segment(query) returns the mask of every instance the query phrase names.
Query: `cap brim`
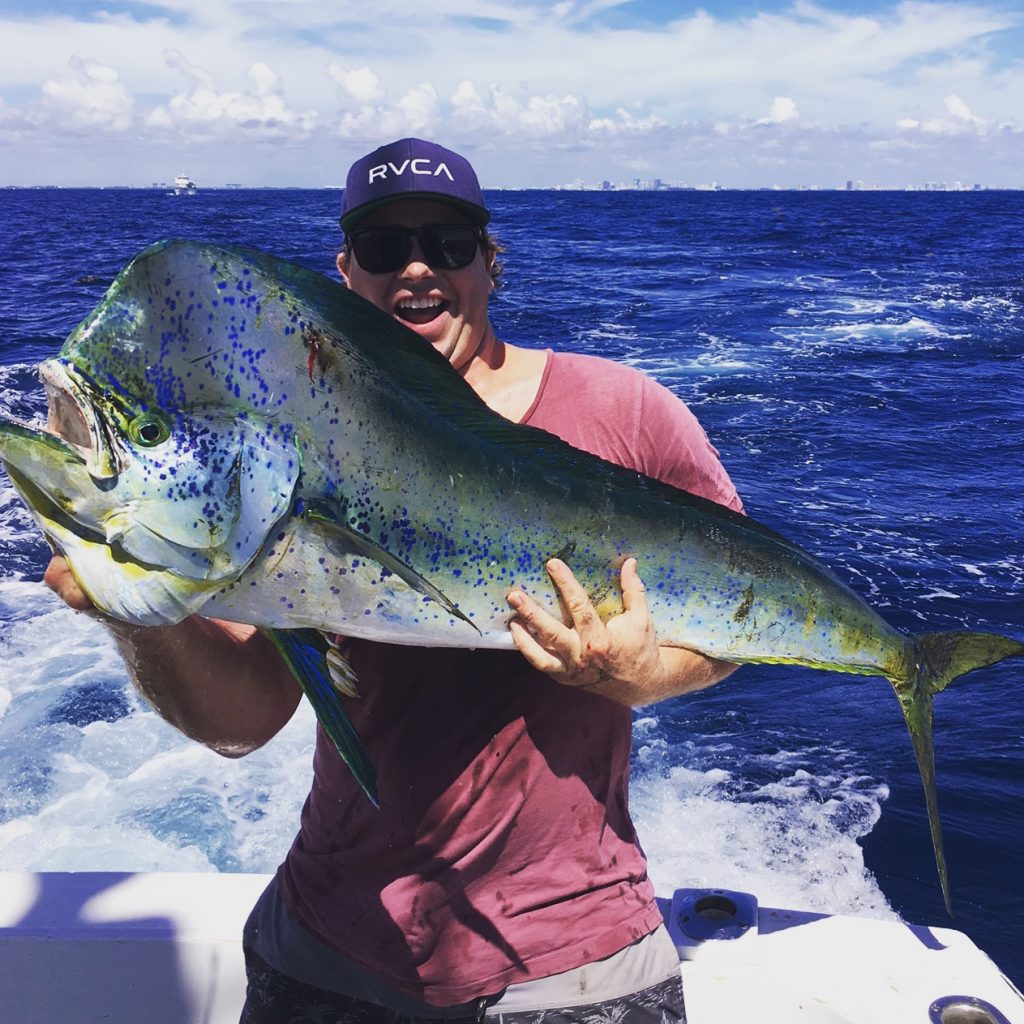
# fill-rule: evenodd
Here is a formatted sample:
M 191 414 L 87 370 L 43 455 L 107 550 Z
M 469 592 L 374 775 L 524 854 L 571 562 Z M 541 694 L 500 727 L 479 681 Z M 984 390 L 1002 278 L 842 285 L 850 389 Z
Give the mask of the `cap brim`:
M 414 199 L 429 200 L 453 207 L 464 213 L 476 225 L 483 227 L 489 223 L 490 217 L 489 211 L 482 207 L 441 193 L 427 191 L 417 192 L 410 191 L 394 194 L 360 206 L 342 215 L 340 219 L 340 225 L 343 231 L 348 233 L 356 227 L 368 216 L 379 208 L 401 200 Z

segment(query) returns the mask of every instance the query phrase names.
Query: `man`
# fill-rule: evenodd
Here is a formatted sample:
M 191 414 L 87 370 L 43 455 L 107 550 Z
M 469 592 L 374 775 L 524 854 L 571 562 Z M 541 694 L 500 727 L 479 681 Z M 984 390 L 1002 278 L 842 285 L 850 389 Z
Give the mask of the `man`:
M 584 1020 L 600 1012 L 625 1022 L 685 1020 L 676 954 L 661 921 L 626 802 L 632 707 L 709 686 L 734 668 L 680 648 L 659 647 L 635 561 L 627 560 L 621 571 L 623 613 L 603 623 L 566 562 L 553 558 L 547 568 L 565 606 L 565 619 L 517 588 L 508 594 L 516 652 L 423 649 L 341 640 L 362 692 L 346 706 L 378 771 L 379 811 L 369 805 L 322 731 L 318 731 L 314 782 L 293 848 L 245 927 L 249 993 L 242 1017 L 244 1024 L 276 1024 L 301 1019 L 347 1021 L 474 1018 Z M 498 339 L 487 313 L 497 271 L 488 213 L 474 170 L 460 155 L 422 140 L 403 138 L 355 162 L 347 179 L 341 221 L 346 240 L 337 264 L 349 287 L 400 321 L 445 357 L 492 409 L 509 419 L 544 428 L 574 445 L 738 509 L 740 501 L 698 423 L 678 398 L 637 372 L 601 359 L 516 347 Z M 174 627 L 139 628 L 108 620 L 141 693 L 177 728 L 228 756 L 240 756 L 267 741 L 292 716 L 300 691 L 266 640 L 250 627 L 193 617 Z M 46 581 L 75 608 L 89 605 L 59 557 L 48 568 Z

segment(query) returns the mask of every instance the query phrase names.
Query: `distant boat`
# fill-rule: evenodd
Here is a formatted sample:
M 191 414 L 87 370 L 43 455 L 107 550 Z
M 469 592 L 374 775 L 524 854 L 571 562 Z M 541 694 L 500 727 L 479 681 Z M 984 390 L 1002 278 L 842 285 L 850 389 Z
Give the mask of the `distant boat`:
M 191 195 L 196 193 L 197 189 L 196 183 L 186 174 L 178 174 L 174 180 L 174 194 L 178 195 L 187 194 Z

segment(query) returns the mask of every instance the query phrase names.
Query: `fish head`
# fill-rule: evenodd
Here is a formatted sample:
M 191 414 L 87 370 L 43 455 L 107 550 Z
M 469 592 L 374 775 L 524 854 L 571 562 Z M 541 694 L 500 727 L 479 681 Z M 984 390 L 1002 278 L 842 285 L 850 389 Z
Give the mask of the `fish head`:
M 75 359 L 63 355 L 42 365 L 41 372 L 49 403 L 45 428 L 0 418 L 0 460 L 53 548 L 64 555 L 82 589 L 98 608 L 126 621 L 145 624 L 172 623 L 200 609 L 213 592 L 238 579 L 259 552 L 274 526 L 288 513 L 299 474 L 298 452 L 286 432 L 271 430 L 256 417 L 217 402 L 165 408 L 156 403 L 154 389 L 134 394 L 123 386 L 102 385 L 80 351 Z

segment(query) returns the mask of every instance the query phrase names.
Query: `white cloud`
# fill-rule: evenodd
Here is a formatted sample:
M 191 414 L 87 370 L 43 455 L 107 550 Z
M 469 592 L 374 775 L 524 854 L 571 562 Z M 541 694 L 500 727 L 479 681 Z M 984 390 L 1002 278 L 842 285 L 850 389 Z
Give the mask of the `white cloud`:
M 383 93 L 378 76 L 368 67 L 364 67 L 348 71 L 333 59 L 328 66 L 328 74 L 342 89 L 345 96 L 361 105 L 373 104 L 383 98 Z
M 632 133 L 643 134 L 663 129 L 668 127 L 667 123 L 655 115 L 638 118 L 629 111 L 621 107 L 616 110 L 617 119 L 605 118 L 596 118 L 591 120 L 587 128 L 592 132 L 599 132 L 615 134 L 624 133 Z
M 573 95 L 562 96 L 531 96 L 518 118 L 519 126 L 530 136 L 548 138 L 567 134 L 576 135 L 589 121 L 585 105 Z
M 391 138 L 410 134 L 431 135 L 440 127 L 441 109 L 436 89 L 430 82 L 422 82 L 412 87 L 393 103 L 389 101 L 376 76 L 364 67 L 356 80 L 345 75 L 343 87 L 351 103 L 337 121 L 337 133 L 341 138 L 357 142 L 382 143 Z
M 266 62 L 259 61 L 250 66 L 249 73 L 256 85 L 256 94 L 261 97 L 267 97 L 276 94 L 280 88 L 280 79 L 276 72 Z
M 411 130 L 418 134 L 428 134 L 437 127 L 439 116 L 439 108 L 437 92 L 433 85 L 428 82 L 419 84 L 405 94 L 398 102 L 398 107 L 404 116 Z
M 407 126 L 399 114 L 390 111 L 378 110 L 370 105 L 353 112 L 346 112 L 337 124 L 337 136 L 358 143 L 379 144 L 388 139 L 407 135 Z
M 269 64 L 259 60 L 249 67 L 248 74 L 254 85 L 253 91 L 220 91 L 213 76 L 203 68 L 191 63 L 180 51 L 170 50 L 163 55 L 167 66 L 182 73 L 189 81 L 188 89 L 174 94 L 167 103 L 151 110 L 144 121 L 148 128 L 165 131 L 180 131 L 189 136 L 207 138 L 212 134 L 243 130 L 261 135 L 306 134 L 316 126 L 317 116 L 313 111 L 300 113 L 289 108 L 282 94 L 279 76 Z
M 69 63 L 77 73 L 73 76 L 46 80 L 41 89 L 46 109 L 51 113 L 54 120 L 73 128 L 123 131 L 129 126 L 132 114 L 133 100 L 116 70 L 93 61 L 71 56 Z
M 451 96 L 451 124 L 460 135 L 487 130 L 508 137 L 524 136 L 529 139 L 548 139 L 562 136 L 567 141 L 576 139 L 591 130 L 611 129 L 615 124 L 607 119 L 593 119 L 586 103 L 574 95 L 518 95 L 492 84 L 484 97 L 472 81 L 462 81 Z
M 772 102 L 769 114 L 764 118 L 758 120 L 757 124 L 780 124 L 795 120 L 800 116 L 795 103 L 790 97 L 775 96 Z
M 452 121 L 462 130 L 471 131 L 490 126 L 493 118 L 493 113 L 487 107 L 484 100 L 473 83 L 467 80 L 460 82 L 450 99 L 452 111 Z
M 279 0 L 274 5 L 228 0 L 166 0 L 171 15 L 0 16 L 0 132 L 8 143 L 5 155 L 30 178 L 54 165 L 34 155 L 58 144 L 63 130 L 104 136 L 94 160 L 117 172 L 130 148 L 202 142 L 225 162 L 226 181 L 262 172 L 267 146 L 256 160 L 243 151 L 247 142 L 286 141 L 308 154 L 294 174 L 335 163 L 360 147 L 414 132 L 491 155 L 503 185 L 539 173 L 554 182 L 579 177 L 580 161 L 621 163 L 627 148 L 665 178 L 679 177 L 658 162 L 691 161 L 693 151 L 741 169 L 751 146 L 763 146 L 802 174 L 813 159 L 798 147 L 818 148 L 818 167 L 832 167 L 838 139 L 850 140 L 852 151 L 907 134 L 957 137 L 965 146 L 996 147 L 998 138 L 1014 135 L 1024 100 L 1024 61 L 1001 56 L 997 43 L 1024 20 L 1024 14 L 992 0 L 883 0 L 862 15 L 802 0 L 731 17 L 698 11 L 660 25 L 635 18 L 639 5 L 612 0 L 438 0 L 424 19 L 420 0 L 380 0 L 376 5 L 340 5 L 331 0 Z M 978 148 L 979 177 L 991 161 Z
M 910 131 L 916 130 L 934 134 L 961 135 L 967 134 L 981 136 L 994 132 L 1009 131 L 1016 131 L 1016 124 L 1012 119 L 998 123 L 976 116 L 961 97 L 955 94 L 948 94 L 943 101 L 943 112 L 922 120 L 911 118 L 898 119 L 897 124 L 899 128 Z
M 24 130 L 33 131 L 42 119 L 42 115 L 38 110 L 17 108 L 9 106 L 4 99 L 0 96 L 0 141 L 5 141 L 9 144 L 21 138 Z
M 952 94 L 945 98 L 944 103 L 948 114 L 952 119 L 975 125 L 981 125 L 983 121 L 972 114 L 967 105 L 959 96 Z

